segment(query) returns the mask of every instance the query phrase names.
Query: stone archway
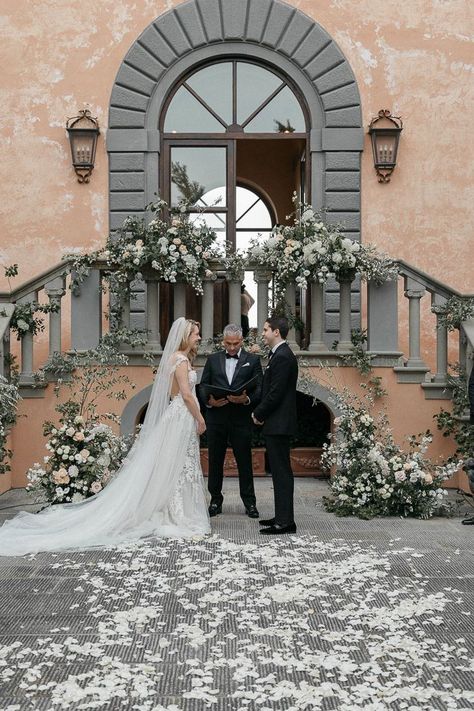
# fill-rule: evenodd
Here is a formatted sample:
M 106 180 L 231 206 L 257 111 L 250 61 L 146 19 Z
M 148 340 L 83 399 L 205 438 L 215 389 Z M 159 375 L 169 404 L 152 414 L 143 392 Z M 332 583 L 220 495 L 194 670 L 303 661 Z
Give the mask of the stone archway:
M 112 89 L 107 137 L 110 186 L 110 229 L 117 229 L 127 215 L 145 216 L 147 206 L 160 193 L 159 176 L 160 135 L 158 128 L 162 107 L 171 89 L 184 73 L 197 66 L 223 56 L 250 58 L 287 75 L 299 88 L 304 97 L 310 118 L 311 200 L 314 207 L 326 209 L 328 222 L 342 223 L 352 239 L 360 239 L 360 153 L 363 148 L 363 132 L 359 91 L 350 65 L 333 38 L 316 22 L 295 7 L 278 0 L 189 0 L 160 16 L 150 24 L 133 44 L 122 62 Z M 328 287 L 328 307 L 326 315 L 326 331 L 333 333 L 338 331 L 338 312 L 332 307 L 337 301 L 337 283 Z M 358 320 L 359 299 L 353 294 L 354 326 Z

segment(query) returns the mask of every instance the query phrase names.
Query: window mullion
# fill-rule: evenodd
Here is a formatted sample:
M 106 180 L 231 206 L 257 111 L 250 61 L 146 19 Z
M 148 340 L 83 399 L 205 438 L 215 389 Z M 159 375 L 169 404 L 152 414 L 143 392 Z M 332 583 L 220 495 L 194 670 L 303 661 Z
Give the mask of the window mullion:
M 225 128 L 227 128 L 228 124 L 211 108 L 207 102 L 194 91 L 189 85 L 185 83 L 184 86 L 189 93 L 191 93 L 194 97 L 208 112 L 212 114 L 217 121 Z
M 227 154 L 227 202 L 228 208 L 226 241 L 230 243 L 235 250 L 236 244 L 236 161 L 235 140 L 228 141 Z
M 260 113 L 263 108 L 268 104 L 286 87 L 286 83 L 282 83 L 255 111 L 241 124 L 242 129 L 244 129 L 246 125 L 252 121 L 254 117 Z

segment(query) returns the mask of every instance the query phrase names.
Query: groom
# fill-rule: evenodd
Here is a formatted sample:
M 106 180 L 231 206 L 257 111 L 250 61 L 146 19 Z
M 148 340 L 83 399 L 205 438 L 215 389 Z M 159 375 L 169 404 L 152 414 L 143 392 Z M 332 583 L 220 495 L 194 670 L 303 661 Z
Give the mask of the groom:
M 208 487 L 211 497 L 209 512 L 211 517 L 221 513 L 223 498 L 222 491 L 224 463 L 228 442 L 231 445 L 238 468 L 240 493 L 247 515 L 252 518 L 259 518 L 254 488 L 251 447 L 252 429 L 251 411 L 259 401 L 263 373 L 259 356 L 248 352 L 242 347 L 243 339 L 241 327 L 230 323 L 224 328 L 222 344 L 225 350 L 210 355 L 207 359 L 200 381 L 201 385 L 209 385 L 236 390 L 257 375 L 257 380 L 251 391 L 216 399 L 211 395 L 207 399 L 199 387 L 199 398 L 205 409 L 209 458 Z
M 252 417 L 255 424 L 262 426 L 273 482 L 275 510 L 274 518 L 259 521 L 264 528 L 259 532 L 264 535 L 275 534 L 296 533 L 296 526 L 294 520 L 293 498 L 294 482 L 290 459 L 290 436 L 296 433 L 297 414 L 296 409 L 296 387 L 298 375 L 298 361 L 286 341 L 289 328 L 288 320 L 284 317 L 272 316 L 265 322 L 262 335 L 266 345 L 270 347 L 269 361 L 263 379 L 261 400 L 253 412 Z

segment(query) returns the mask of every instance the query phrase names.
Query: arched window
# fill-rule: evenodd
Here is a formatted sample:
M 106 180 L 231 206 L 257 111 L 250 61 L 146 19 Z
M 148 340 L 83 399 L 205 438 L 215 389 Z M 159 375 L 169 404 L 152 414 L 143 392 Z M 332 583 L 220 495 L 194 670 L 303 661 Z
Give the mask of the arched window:
M 165 103 L 160 122 L 162 140 L 161 163 L 161 195 L 173 205 L 183 200 L 198 209 L 209 225 L 216 229 L 219 241 L 234 247 L 243 246 L 244 234 L 268 230 L 276 222 L 283 222 L 292 208 L 291 197 L 295 189 L 302 195 L 309 185 L 306 176 L 307 128 L 306 111 L 303 100 L 287 78 L 264 66 L 238 59 L 224 60 L 196 69 L 174 86 Z M 265 222 L 260 224 L 257 215 L 262 206 L 266 206 Z
M 306 126 L 304 113 L 296 96 L 285 80 L 266 68 L 248 62 L 232 60 L 210 65 L 196 71 L 175 88 L 167 108 L 163 126 L 164 133 L 217 133 L 241 131 L 248 133 L 281 133 L 306 132 Z

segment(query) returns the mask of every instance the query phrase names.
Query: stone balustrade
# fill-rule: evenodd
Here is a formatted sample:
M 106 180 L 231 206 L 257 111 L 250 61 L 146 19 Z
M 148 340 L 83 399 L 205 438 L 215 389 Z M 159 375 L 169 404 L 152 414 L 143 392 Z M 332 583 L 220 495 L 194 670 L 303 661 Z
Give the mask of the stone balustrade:
M 293 349 L 305 355 L 309 362 L 336 364 L 351 350 L 351 330 L 356 325 L 367 330 L 367 347 L 374 365 L 393 367 L 400 383 L 421 383 L 427 397 L 450 397 L 446 387 L 448 364 L 448 340 L 446 328 L 442 324 L 441 315 L 447 300 L 455 291 L 404 262 L 399 261 L 400 276 L 404 281 L 404 297 L 408 302 L 408 354 L 404 357 L 398 346 L 399 312 L 398 284 L 390 281 L 380 286 L 370 283 L 366 285 L 367 314 L 361 322 L 358 305 L 354 308 L 354 284 L 348 279 L 339 283 L 338 319 L 339 333 L 329 332 L 326 287 L 318 283 L 311 284 L 308 296 L 310 307 L 298 316 L 304 323 L 304 336 L 292 325 L 288 339 Z M 42 291 L 55 308 L 48 316 L 49 357 L 63 348 L 84 351 L 96 346 L 103 333 L 102 273 L 106 268 L 105 264 L 97 263 L 82 282 L 71 289 L 66 288 L 68 264 L 63 262 L 9 294 L 0 293 L 0 303 L 30 304 L 37 301 Z M 204 344 L 214 336 L 216 284 L 226 279 L 228 287 L 228 308 L 226 322 L 240 323 L 240 302 L 241 282 L 227 276 L 223 264 L 215 263 L 211 266 L 213 274 L 204 280 L 200 316 Z M 142 288 L 145 327 L 147 335 L 146 350 L 160 355 L 164 335 L 160 333 L 160 284 L 152 272 L 143 275 Z M 436 316 L 436 372 L 432 374 L 422 359 L 421 328 L 421 301 L 429 293 L 431 297 L 431 309 Z M 254 268 L 253 274 L 257 287 L 257 331 L 261 332 L 270 305 L 272 274 L 261 268 Z M 20 383 L 25 388 L 33 386 L 35 337 L 28 331 L 21 336 Z M 187 315 L 186 286 L 181 282 L 172 285 L 171 318 Z M 127 329 L 131 323 L 131 289 L 124 287 L 119 296 L 120 326 Z M 66 347 L 63 342 L 61 308 L 66 298 L 71 312 Z M 294 314 L 297 310 L 298 294 L 294 285 L 288 285 L 285 300 Z M 465 333 L 460 328 L 459 359 L 462 368 L 467 366 Z M 134 356 L 140 357 L 140 348 L 134 347 Z M 330 347 L 336 339 L 338 343 L 335 350 Z M 334 297 L 333 287 L 329 296 Z

